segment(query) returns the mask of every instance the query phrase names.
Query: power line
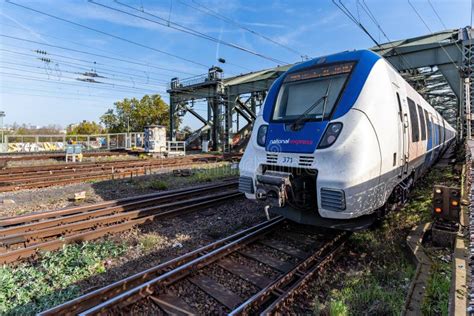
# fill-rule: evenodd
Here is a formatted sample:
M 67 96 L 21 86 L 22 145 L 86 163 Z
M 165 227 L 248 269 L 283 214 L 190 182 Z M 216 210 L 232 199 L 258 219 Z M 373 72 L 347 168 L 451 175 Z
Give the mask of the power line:
M 332 0 L 333 4 L 337 6 L 340 11 L 345 15 L 355 24 L 377 45 L 375 46 L 382 47 L 372 35 L 364 26 L 360 21 L 360 20 L 355 17 L 351 12 L 342 2 L 342 0 L 339 0 L 339 4 L 335 1 L 337 0 Z
M 411 2 L 412 1 L 408 0 L 408 2 L 411 7 L 422 22 L 431 34 L 435 34 L 434 33 L 423 18 L 422 17 L 418 11 Z M 445 48 L 442 44 L 438 42 L 438 44 L 450 60 L 457 70 L 459 70 L 459 67 L 452 58 L 448 51 Z
M 106 78 L 98 78 L 102 81 L 96 81 L 95 78 L 81 78 L 67 77 L 62 75 L 62 72 L 66 73 L 70 73 L 74 74 L 73 72 L 61 71 L 59 75 L 48 74 L 46 73 L 46 75 L 58 78 L 58 80 L 65 79 L 75 80 L 82 81 L 88 83 L 89 83 L 112 86 L 118 88 L 123 88 L 136 90 L 149 91 L 154 91 L 150 88 L 144 88 L 129 86 L 120 84 L 105 82 L 101 80 L 104 79 L 108 79 Z M 36 74 L 45 75 L 43 72 L 39 72 L 21 69 L 16 68 L 12 67 L 7 67 L 0 65 L 0 68 L 11 70 L 19 71 L 31 74 Z M 95 81 L 88 80 L 91 79 Z M 165 86 L 160 86 L 163 87 Z
M 431 8 L 437 17 L 444 29 L 446 30 L 448 29 L 444 23 L 441 17 L 438 13 L 434 6 L 430 0 L 428 0 L 428 2 Z M 461 53 L 462 54 L 464 53 L 458 44 L 459 43 L 455 43 L 456 46 Z
M 130 60 L 130 57 L 123 56 L 117 54 L 117 52 L 114 52 L 91 46 L 59 37 L 35 31 L 35 33 L 41 36 L 47 37 L 51 38 L 70 43 L 74 45 L 80 46 L 81 48 L 86 47 L 98 51 L 110 54 L 112 54 L 121 58 Z M 155 65 L 154 68 L 175 73 L 182 73 L 188 75 L 195 75 L 192 73 L 184 72 L 173 69 L 165 68 Z M 8 26 L 9 27 L 18 29 L 23 30 L 24 28 L 0 22 L 0 25 Z M 156 75 L 163 76 L 168 76 L 164 74 L 153 73 Z M 57 55 L 55 56 L 70 58 L 72 57 Z M 153 66 L 153 64 L 143 64 L 149 66 Z M 133 71 L 138 71 L 135 69 L 127 68 Z M 91 61 L 86 61 L 89 62 Z M 142 72 L 144 71 L 139 71 Z
M 177 23 L 169 21 L 158 16 L 142 10 L 136 8 L 120 2 L 116 0 L 115 2 L 130 9 L 137 11 L 161 20 L 167 21 L 167 23 L 163 23 L 119 9 L 96 2 L 93 0 L 89 0 L 89 2 L 107 9 L 112 10 L 118 12 L 153 23 L 180 31 L 191 35 L 218 43 L 259 57 L 279 64 L 288 64 L 288 63 L 263 54 L 254 51 L 236 44 L 221 40 L 201 32 L 192 29 Z
M 124 88 L 120 88 L 120 89 L 112 87 L 104 86 L 102 87 L 98 86 L 94 86 L 88 85 L 86 86 L 82 84 L 74 82 L 69 82 L 71 81 L 66 82 L 55 80 L 50 79 L 42 77 L 36 77 L 26 76 L 22 74 L 10 73 L 4 72 L 0 72 L 0 74 L 24 80 L 33 81 L 38 81 L 51 83 L 58 84 L 73 86 L 79 87 L 96 89 L 103 90 L 107 90 L 117 92 L 130 92 L 139 93 L 136 91 L 131 91 Z M 155 91 L 149 90 L 152 94 L 157 94 L 158 90 Z
M 24 42 L 32 43 L 64 50 L 88 55 L 103 58 L 122 62 L 132 64 L 163 70 L 181 73 L 192 75 L 196 75 L 194 74 L 188 73 L 177 70 L 156 66 L 135 61 L 132 61 L 120 58 L 99 54 L 89 52 L 61 46 L 46 43 L 27 39 L 17 37 L 4 34 L 0 34 L 1 38 L 2 37 L 8 38 Z
M 154 81 L 163 83 L 167 83 L 170 81 L 151 77 L 147 74 L 163 75 L 151 72 L 139 70 L 134 69 L 125 67 L 115 67 L 116 69 L 107 68 L 102 65 L 108 66 L 107 64 L 75 58 L 53 53 L 46 52 L 46 56 L 56 56 L 65 58 L 67 60 L 56 58 L 48 58 L 56 62 L 84 67 L 90 67 L 87 69 L 96 69 L 100 68 L 100 69 L 114 73 L 124 74 L 130 76 L 146 79 L 148 81 Z M 40 55 L 36 54 L 28 54 L 21 52 L 4 49 L 0 48 L 0 51 L 4 52 L 8 54 L 24 56 L 33 58 L 36 60 L 40 59 Z M 33 50 L 27 49 L 13 45 L 3 44 L 3 46 L 15 47 L 16 48 L 24 49 L 30 52 L 38 52 L 38 50 Z M 145 74 L 146 76 L 134 74 L 129 73 L 132 72 L 137 72 L 141 74 Z M 127 72 L 122 72 L 115 69 L 129 70 Z M 80 63 L 72 62 L 68 60 L 80 61 Z
M 227 23 L 235 26 L 263 39 L 281 47 L 289 51 L 298 55 L 303 59 L 305 59 L 307 55 L 287 45 L 281 43 L 267 36 L 249 28 L 243 24 L 231 18 L 225 16 L 216 11 L 211 9 L 203 4 L 193 0 L 193 1 L 197 6 L 192 5 L 181 0 L 177 0 L 184 5 L 214 17 Z
M 361 6 L 364 11 L 367 15 L 377 27 L 388 42 L 396 56 L 400 58 L 401 63 L 402 63 L 408 66 L 407 68 L 412 69 L 413 69 L 413 67 L 404 56 L 399 54 L 396 49 L 392 41 L 385 32 L 378 21 L 373 13 L 370 9 L 365 0 L 362 0 L 362 4 Z M 357 0 L 357 4 L 360 4 L 359 0 Z
M 123 41 L 134 45 L 154 51 L 168 56 L 188 62 L 205 68 L 209 68 L 208 66 L 199 62 L 171 53 L 150 46 L 113 34 L 94 28 L 60 17 L 41 11 L 36 9 L 13 2 L 10 0 L 6 0 L 6 2 L 21 8 L 28 10 L 62 21 L 94 32 L 111 37 L 115 39 Z
M 44 92 L 58 93 L 62 95 L 69 93 L 75 93 L 80 94 L 86 96 L 92 96 L 90 89 L 95 87 L 86 86 L 70 84 L 66 86 L 72 86 L 70 87 L 65 87 L 60 85 L 65 83 L 63 82 L 58 85 L 54 80 L 43 80 L 34 83 L 33 87 L 43 89 Z M 119 92 L 124 92 L 134 94 L 141 94 L 134 91 L 129 91 L 121 89 L 120 91 L 115 90 L 111 89 L 101 89 L 93 92 L 101 93 L 96 96 L 102 96 L 107 98 L 111 98 L 115 99 Z M 9 78 L 8 84 L 15 84 L 17 89 L 34 90 L 29 88 L 25 88 L 25 84 L 20 80 L 23 80 L 19 74 L 20 78 L 13 77 Z M 8 86 L 2 85 L 0 89 L 7 87 Z
M 48 62 L 44 61 L 44 66 L 53 63 L 56 65 L 64 65 L 71 68 L 79 69 L 85 72 L 89 72 L 94 73 L 98 75 L 108 75 L 113 77 L 104 77 L 104 79 L 113 80 L 124 82 L 132 82 L 133 84 L 138 83 L 142 85 L 163 86 L 162 84 L 167 84 L 166 80 L 156 84 L 148 82 L 135 81 L 133 77 L 126 78 L 117 76 L 114 74 L 102 71 L 97 71 L 96 69 L 92 69 L 81 66 L 68 65 L 67 63 L 63 63 L 59 64 L 54 60 L 48 60 Z M 45 69 L 45 68 L 37 65 L 33 65 L 21 63 L 14 62 L 8 61 L 4 60 L 0 60 L 0 63 L 4 63 L 12 65 L 22 66 L 23 67 L 41 69 Z M 82 73 L 75 71 L 67 71 L 61 70 L 67 73 L 76 74 L 80 75 L 84 73 Z

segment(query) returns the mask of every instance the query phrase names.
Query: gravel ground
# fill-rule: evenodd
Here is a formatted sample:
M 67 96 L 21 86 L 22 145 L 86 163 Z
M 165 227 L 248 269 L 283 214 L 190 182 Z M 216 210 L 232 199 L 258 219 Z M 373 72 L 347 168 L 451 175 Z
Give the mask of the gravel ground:
M 221 205 L 202 211 L 160 221 L 119 234 L 108 237 L 118 242 L 125 242 L 128 246 L 127 254 L 108 263 L 108 269 L 106 273 L 96 275 L 78 284 L 84 293 L 159 264 L 214 241 L 222 236 L 226 236 L 261 222 L 265 220 L 263 205 L 243 198 L 238 198 Z
M 249 297 L 258 292 L 259 288 L 235 275 L 216 265 L 211 265 L 210 267 L 205 268 L 202 272 L 222 285 L 227 289 L 244 299 Z
M 195 184 L 199 181 L 205 181 L 208 179 L 196 179 L 192 177 L 177 177 L 167 173 L 134 177 L 130 179 L 121 179 L 101 181 L 90 181 L 82 183 L 36 189 L 20 190 L 22 191 L 0 193 L 0 217 L 7 216 L 11 216 L 47 210 L 58 209 L 78 205 L 87 204 L 156 192 L 162 189 L 169 189 L 178 188 Z M 81 202 L 73 202 L 74 193 L 86 191 L 86 199 Z M 207 168 L 222 166 L 222 163 L 206 164 Z M 166 187 L 159 187 L 163 185 Z
M 186 280 L 183 281 L 170 288 L 175 293 L 189 305 L 196 312 L 200 315 L 223 315 L 228 314 L 229 310 L 221 305 L 218 301 L 210 297 L 204 292 L 196 286 L 190 282 Z
M 270 279 L 274 279 L 280 274 L 279 272 L 264 264 L 237 254 L 232 254 L 234 255 L 229 256 L 230 259 L 238 264 L 241 264 L 246 266 L 266 277 Z
M 295 297 L 293 304 L 291 304 L 291 309 L 289 313 L 297 315 L 327 315 L 328 310 L 321 311 L 315 302 L 328 302 L 331 291 L 344 288 L 345 282 L 344 283 L 345 276 L 353 275 L 359 273 L 364 269 L 364 264 L 362 260 L 360 260 L 360 255 L 348 250 L 348 247 L 345 247 L 344 254 L 337 260 L 328 265 L 322 273 L 318 273 L 316 278 L 312 279 L 308 283 Z

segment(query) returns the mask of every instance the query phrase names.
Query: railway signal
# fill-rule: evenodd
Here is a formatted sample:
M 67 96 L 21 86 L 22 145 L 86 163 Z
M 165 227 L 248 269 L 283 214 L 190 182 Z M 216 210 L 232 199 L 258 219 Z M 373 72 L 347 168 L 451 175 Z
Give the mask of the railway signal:
M 434 185 L 433 201 L 433 205 L 432 214 L 435 219 L 441 219 L 449 221 L 459 222 L 460 217 L 461 197 L 461 193 L 459 188 L 450 187 L 438 185 Z

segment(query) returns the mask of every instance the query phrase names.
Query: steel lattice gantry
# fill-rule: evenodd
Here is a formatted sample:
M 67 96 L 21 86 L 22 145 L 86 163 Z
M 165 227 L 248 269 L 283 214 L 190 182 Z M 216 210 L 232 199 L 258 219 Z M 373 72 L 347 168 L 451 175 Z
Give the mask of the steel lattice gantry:
M 420 94 L 446 118 L 452 125 L 457 127 L 461 139 L 464 135 L 471 136 L 471 131 L 472 93 L 473 80 L 472 37 L 473 33 L 470 27 L 448 30 L 424 36 L 382 44 L 380 47 L 370 48 L 385 57 Z
M 471 134 L 471 113 L 474 109 L 472 104 L 474 89 L 474 61 L 472 57 L 474 50 L 472 37 L 473 33 L 470 27 L 448 30 L 428 35 L 386 43 L 371 49 L 385 57 L 419 93 L 435 107 L 453 126 L 457 126 L 460 137 Z M 262 104 L 268 90 L 275 79 L 293 65 L 286 65 L 224 79 L 222 69 L 215 67 L 210 68 L 208 74 L 183 80 L 173 77 L 168 92 L 170 96 L 170 139 L 176 139 L 176 117 L 190 113 L 201 121 L 203 126 L 191 134 L 187 140 L 188 144 L 201 137 L 211 141 L 213 150 L 229 151 L 233 148 L 239 148 L 250 131 L 258 109 Z M 206 118 L 201 116 L 189 105 L 196 100 L 206 100 L 208 107 Z
M 275 79 L 288 69 L 290 65 L 254 72 L 224 79 L 220 68 L 216 67 L 210 68 L 208 74 L 187 79 L 181 81 L 177 78 L 172 78 L 169 91 L 170 97 L 170 138 L 175 140 L 176 136 L 175 122 L 177 117 L 189 113 L 199 119 L 203 125 L 191 134 L 186 141 L 188 145 L 201 136 L 206 140 L 211 141 L 212 149 L 228 151 L 243 145 L 247 135 L 251 130 L 252 124 L 257 114 L 257 110 L 262 104 L 268 90 Z M 194 100 L 207 100 L 208 107 L 207 118 L 200 116 L 190 105 Z

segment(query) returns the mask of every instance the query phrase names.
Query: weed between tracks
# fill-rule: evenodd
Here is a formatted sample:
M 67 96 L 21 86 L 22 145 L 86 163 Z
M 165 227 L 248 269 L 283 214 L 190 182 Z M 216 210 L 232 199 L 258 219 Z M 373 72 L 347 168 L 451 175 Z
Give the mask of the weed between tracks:
M 434 260 L 431 269 L 429 278 L 427 284 L 425 295 L 421 305 L 421 309 L 424 315 L 449 315 L 448 305 L 449 303 L 449 293 L 451 284 L 452 266 L 450 260 Z M 438 254 L 437 259 L 441 258 Z M 450 258 L 450 255 L 446 256 Z
M 202 166 L 198 169 L 191 168 L 192 174 L 188 176 L 179 176 L 171 174 L 162 174 L 155 176 L 144 177 L 128 180 L 128 184 L 141 189 L 166 190 L 172 188 L 182 187 L 184 185 L 188 185 L 206 182 L 210 182 L 228 177 L 238 176 L 238 168 L 233 169 L 231 164 L 227 163 L 223 163 L 217 166 L 211 165 L 206 168 L 202 168 Z
M 66 245 L 62 250 L 43 254 L 36 264 L 25 263 L 15 267 L 0 266 L 0 315 L 30 315 L 73 298 L 79 294 L 79 289 L 75 283 L 92 275 L 105 272 L 110 263 L 110 259 L 122 255 L 126 249 L 125 245 L 104 241 L 70 245 Z
M 314 314 L 331 315 L 399 315 L 403 308 L 408 289 L 416 268 L 407 258 L 406 237 L 412 227 L 431 218 L 430 211 L 432 200 L 432 187 L 433 183 L 449 185 L 459 185 L 459 171 L 454 171 L 450 166 L 445 168 L 435 168 L 417 183 L 417 188 L 411 193 L 409 202 L 400 210 L 395 211 L 388 215 L 381 225 L 375 229 L 357 233 L 352 236 L 347 247 L 347 251 L 335 267 L 331 268 L 328 272 L 331 276 L 324 280 L 325 286 L 316 286 L 311 289 L 313 300 L 310 306 L 303 309 L 306 313 L 310 308 Z M 422 312 L 427 315 L 442 314 L 447 310 L 447 302 L 449 293 L 450 273 L 447 268 L 449 264 L 438 266 L 429 283 Z

